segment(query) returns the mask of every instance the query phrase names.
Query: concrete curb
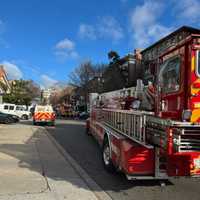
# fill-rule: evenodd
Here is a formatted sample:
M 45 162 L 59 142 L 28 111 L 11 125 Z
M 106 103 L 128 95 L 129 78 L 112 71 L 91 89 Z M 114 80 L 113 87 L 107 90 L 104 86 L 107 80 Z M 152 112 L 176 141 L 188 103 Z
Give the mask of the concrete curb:
M 99 200 L 112 200 L 112 198 L 104 191 L 103 190 L 89 175 L 67 152 L 64 149 L 53 137 L 54 136 L 51 136 L 49 132 L 44 128 L 46 134 L 49 138 L 51 142 L 55 145 L 58 150 L 62 155 L 70 164 L 77 173 L 84 181 L 89 188 L 95 195 Z

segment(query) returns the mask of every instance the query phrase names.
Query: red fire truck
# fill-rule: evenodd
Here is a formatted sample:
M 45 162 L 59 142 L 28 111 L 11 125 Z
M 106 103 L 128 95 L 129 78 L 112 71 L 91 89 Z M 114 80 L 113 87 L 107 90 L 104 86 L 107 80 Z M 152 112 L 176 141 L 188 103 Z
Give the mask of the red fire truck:
M 179 176 L 200 177 L 200 30 L 193 28 L 184 26 L 160 40 L 151 46 L 141 51 L 139 56 L 135 55 L 134 65 L 135 69 L 135 74 L 139 69 L 141 75 L 137 77 L 137 84 L 132 87 L 100 94 L 91 94 L 90 101 L 91 110 L 90 117 L 87 122 L 87 133 L 93 135 L 98 141 L 102 148 L 102 159 L 105 167 L 108 171 L 119 170 L 124 172 L 129 180 L 136 179 L 163 179 L 175 176 Z

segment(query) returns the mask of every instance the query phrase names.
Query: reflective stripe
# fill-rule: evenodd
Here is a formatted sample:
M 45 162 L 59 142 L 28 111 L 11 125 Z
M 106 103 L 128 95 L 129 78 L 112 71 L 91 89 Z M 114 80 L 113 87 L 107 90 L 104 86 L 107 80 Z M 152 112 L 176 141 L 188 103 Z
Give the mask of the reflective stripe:
M 195 109 L 192 111 L 191 122 L 200 122 L 200 109 Z
M 53 113 L 49 113 L 43 112 L 44 113 L 38 112 L 40 113 L 35 113 L 34 117 L 36 120 L 45 119 L 54 119 Z

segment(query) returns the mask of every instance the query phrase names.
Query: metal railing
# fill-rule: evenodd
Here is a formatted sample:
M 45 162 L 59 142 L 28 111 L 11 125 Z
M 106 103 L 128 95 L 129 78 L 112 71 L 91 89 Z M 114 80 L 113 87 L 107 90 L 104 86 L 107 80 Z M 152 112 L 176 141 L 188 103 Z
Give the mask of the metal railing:
M 117 131 L 126 136 L 144 145 L 146 145 L 146 136 L 145 129 L 146 121 L 146 117 L 147 113 L 149 115 L 151 114 L 148 112 L 137 111 L 131 110 L 133 111 L 125 110 L 117 110 L 107 109 L 103 109 L 101 112 L 102 118 L 101 118 L 103 123 Z

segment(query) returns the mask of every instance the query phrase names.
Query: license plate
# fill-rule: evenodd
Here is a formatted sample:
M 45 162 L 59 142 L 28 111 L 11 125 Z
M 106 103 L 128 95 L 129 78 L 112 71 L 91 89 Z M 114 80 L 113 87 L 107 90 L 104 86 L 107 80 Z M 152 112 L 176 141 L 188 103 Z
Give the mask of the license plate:
M 196 168 L 200 168 L 200 159 L 194 159 L 194 164 Z

